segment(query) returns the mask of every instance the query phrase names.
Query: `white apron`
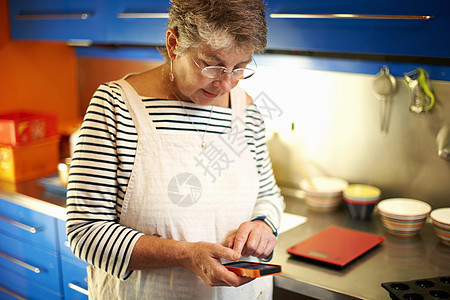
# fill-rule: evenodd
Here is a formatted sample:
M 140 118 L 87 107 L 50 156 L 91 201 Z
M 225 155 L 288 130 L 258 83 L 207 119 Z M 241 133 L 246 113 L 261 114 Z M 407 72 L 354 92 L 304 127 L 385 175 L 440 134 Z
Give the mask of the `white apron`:
M 232 130 L 226 134 L 205 134 L 206 149 L 201 149 L 201 135 L 195 130 L 192 134 L 180 133 L 169 134 L 158 132 L 137 92 L 123 79 L 117 82 L 124 92 L 123 97 L 137 130 L 138 140 L 135 160 L 123 205 L 120 224 L 137 230 L 146 234 L 174 240 L 194 242 L 199 241 L 222 243 L 228 232 L 238 228 L 242 222 L 250 220 L 257 196 L 259 184 L 256 165 L 244 137 L 246 94 L 241 88 L 231 90 L 232 117 Z M 119 279 L 93 266 L 88 266 L 89 299 L 272 299 L 273 277 L 260 278 L 240 287 L 211 287 L 206 284 L 194 273 L 186 269 L 176 268 L 136 271 L 125 281 Z

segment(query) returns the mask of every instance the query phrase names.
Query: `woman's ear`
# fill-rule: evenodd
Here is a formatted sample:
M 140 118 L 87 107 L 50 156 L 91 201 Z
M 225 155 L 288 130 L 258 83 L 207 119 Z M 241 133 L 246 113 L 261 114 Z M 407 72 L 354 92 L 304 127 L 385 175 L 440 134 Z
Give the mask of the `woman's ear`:
M 178 43 L 178 35 L 176 29 L 172 28 L 168 28 L 166 32 L 166 47 L 168 55 L 168 57 L 172 60 L 176 58 L 174 57 L 178 56 L 174 53 L 177 47 Z

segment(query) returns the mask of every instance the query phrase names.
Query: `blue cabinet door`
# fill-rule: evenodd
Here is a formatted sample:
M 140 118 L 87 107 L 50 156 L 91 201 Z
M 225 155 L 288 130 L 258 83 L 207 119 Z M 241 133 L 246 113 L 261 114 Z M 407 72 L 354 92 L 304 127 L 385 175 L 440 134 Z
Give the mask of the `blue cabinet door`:
M 65 221 L 57 219 L 57 224 L 60 247 L 62 274 L 64 293 L 66 299 L 72 299 L 87 300 L 88 297 L 87 292 L 88 288 L 87 283 L 87 269 L 88 263 L 76 257 L 72 252 L 68 244 L 66 232 Z
M 37 246 L 45 248 L 54 252 L 58 252 L 56 226 L 56 220 L 52 217 L 18 205 L 0 198 L 0 232 L 21 240 L 26 240 L 27 242 Z
M 33 39 L 56 40 L 90 40 L 96 42 L 105 42 L 107 25 L 105 15 L 105 9 L 108 7 L 106 1 L 101 0 L 9 0 L 11 37 L 14 39 Z
M 58 293 L 62 293 L 60 267 L 59 255 L 55 252 L 53 252 L 39 248 L 18 240 L 0 232 L 0 269 L 4 270 L 8 270 L 22 277 L 51 289 Z
M 1 268 L 0 277 L 0 287 L 3 289 L 0 289 L 0 299 L 18 299 L 43 300 L 41 299 L 50 300 L 60 300 L 64 299 L 62 293 L 58 293 L 51 289 L 34 282 L 25 277 L 19 275 L 6 269 Z
M 280 49 L 289 50 L 379 54 L 442 57 L 450 56 L 450 42 L 446 32 L 450 25 L 450 1 L 431 0 L 426 2 L 417 0 L 401 0 L 395 1 L 381 0 L 372 2 L 368 4 L 364 1 L 340 0 L 311 1 L 303 0 L 290 0 L 272 1 L 268 0 L 267 17 L 269 29 L 268 40 L 268 49 Z
M 165 33 L 167 28 L 168 20 L 167 16 L 170 6 L 170 0 L 154 0 L 150 1 L 134 0 L 127 1 L 115 0 L 111 0 L 108 12 L 109 14 L 109 21 L 108 38 L 111 43 L 119 43 L 141 45 L 165 45 Z
M 86 268 L 89 264 L 83 261 L 79 260 L 74 260 L 62 257 L 61 262 L 62 264 L 63 278 L 64 294 L 66 299 L 77 300 L 88 300 L 87 272 Z

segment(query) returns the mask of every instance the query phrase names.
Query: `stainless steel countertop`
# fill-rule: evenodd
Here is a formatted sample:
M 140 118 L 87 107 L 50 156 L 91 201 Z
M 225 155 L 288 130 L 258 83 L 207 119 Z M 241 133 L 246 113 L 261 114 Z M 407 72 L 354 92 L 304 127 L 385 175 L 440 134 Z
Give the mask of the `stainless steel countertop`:
M 351 220 L 344 205 L 334 212 L 323 213 L 310 211 L 301 199 L 285 197 L 286 201 L 286 212 L 309 217 L 307 222 L 280 235 L 276 247 L 272 263 L 281 264 L 283 268 L 282 275 L 275 276 L 275 284 L 279 287 L 314 298 L 323 299 L 390 299 L 389 293 L 381 287 L 381 283 L 395 281 L 405 281 L 424 278 L 436 277 L 450 274 L 450 248 L 440 244 L 431 223 L 427 222 L 418 236 L 411 238 L 405 238 L 395 237 L 385 232 L 379 214 L 375 211 L 370 221 Z M 336 225 L 386 236 L 386 240 L 376 247 L 342 269 L 336 269 L 296 258 L 285 252 L 288 248 L 324 229 L 330 225 Z
M 436 235 L 433 230 L 431 223 L 426 223 L 419 236 L 412 238 L 398 238 L 385 233 L 378 214 L 375 211 L 370 221 L 359 221 L 350 219 L 344 205 L 334 212 L 324 213 L 310 211 L 301 199 L 285 196 L 286 204 L 286 212 L 308 217 L 308 221 L 301 225 L 279 235 L 273 258 L 271 263 L 281 264 L 283 268 L 283 273 L 274 277 L 276 286 L 317 299 L 390 299 L 388 292 L 381 287 L 382 282 L 401 281 L 450 275 L 450 248 L 439 243 Z M 330 225 L 336 225 L 386 236 L 386 240 L 381 244 L 344 268 L 339 270 L 305 261 L 292 257 L 285 250 L 291 246 L 311 236 Z M 65 196 L 47 191 L 35 181 L 15 185 L 11 184 L 0 184 L 0 197 L 7 200 L 63 220 L 65 219 Z

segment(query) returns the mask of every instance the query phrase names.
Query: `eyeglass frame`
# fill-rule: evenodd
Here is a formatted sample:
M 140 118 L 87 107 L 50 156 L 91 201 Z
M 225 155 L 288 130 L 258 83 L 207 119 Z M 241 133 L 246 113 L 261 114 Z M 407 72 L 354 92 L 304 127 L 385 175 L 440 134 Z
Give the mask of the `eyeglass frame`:
M 249 68 L 237 68 L 231 71 L 229 71 L 223 66 L 207 66 L 203 68 L 198 64 L 190 52 L 191 51 L 187 51 L 191 57 L 196 66 L 201 70 L 201 74 L 205 77 L 212 79 L 216 79 L 219 78 L 225 74 L 230 73 L 233 79 L 238 80 L 243 80 L 247 79 L 251 77 L 255 74 L 256 70 Z M 252 74 L 244 78 L 237 78 L 234 76 L 238 70 L 247 70 L 252 72 Z M 211 69 L 221 69 L 222 73 L 218 76 L 213 77 L 207 76 L 203 73 L 206 72 Z

